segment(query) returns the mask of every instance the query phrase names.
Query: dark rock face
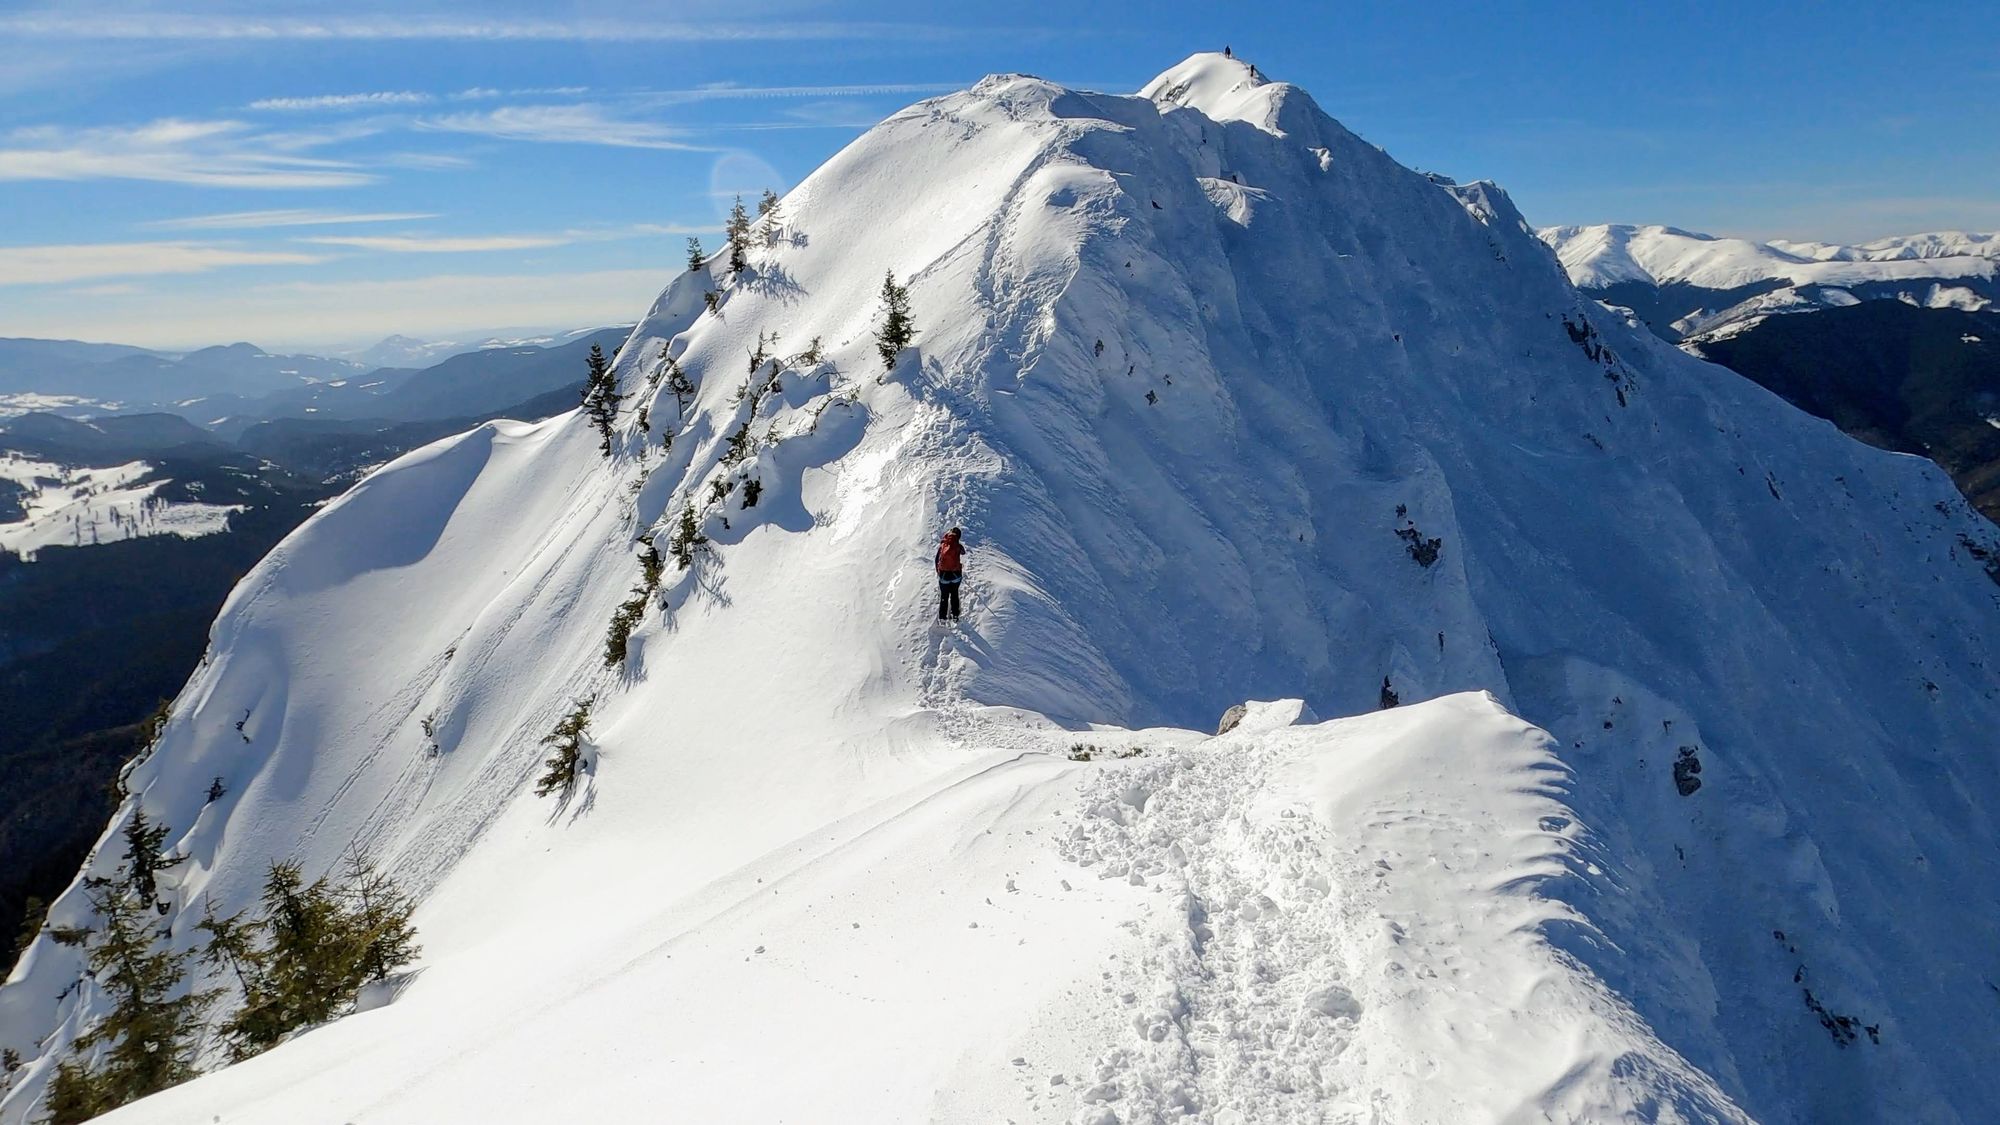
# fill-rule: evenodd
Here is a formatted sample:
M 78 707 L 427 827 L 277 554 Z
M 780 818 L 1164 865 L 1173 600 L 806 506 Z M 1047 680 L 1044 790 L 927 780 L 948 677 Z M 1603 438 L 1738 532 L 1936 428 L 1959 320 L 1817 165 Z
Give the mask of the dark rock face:
M 1240 724 L 1247 713 L 1247 707 L 1241 703 L 1229 708 L 1222 716 L 1216 734 L 1220 736 L 1228 733 Z
M 1699 777 L 1702 767 L 1695 748 L 1691 746 L 1682 746 L 1679 751 L 1679 755 L 1673 766 L 1672 773 L 1675 786 L 1680 795 L 1684 797 L 1690 796 L 1701 788 L 1702 783 Z

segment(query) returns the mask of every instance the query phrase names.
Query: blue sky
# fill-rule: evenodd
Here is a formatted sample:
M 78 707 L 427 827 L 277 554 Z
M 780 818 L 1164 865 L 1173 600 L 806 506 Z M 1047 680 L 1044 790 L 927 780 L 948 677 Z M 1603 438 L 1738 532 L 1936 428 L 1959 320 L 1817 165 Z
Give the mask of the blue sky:
M 903 105 L 999 71 L 1023 71 L 1098 89 L 1129 91 L 1191 52 L 1229 44 L 1272 76 L 1305 86 L 1326 110 L 1409 165 L 1503 184 L 1534 223 L 1663 222 L 1714 233 L 1840 241 L 1930 229 L 2000 229 L 2000 6 L 1982 4 L 1408 5 L 1098 3 L 1073 6 L 704 2 L 285 6 L 193 0 L 186 4 L 0 5 L 0 335 L 64 336 L 174 347 L 247 339 L 277 349 L 359 345 L 393 332 L 435 338 L 502 326 L 574 326 L 632 318 L 680 265 L 687 233 L 712 238 L 731 192 L 788 187 L 873 122 Z

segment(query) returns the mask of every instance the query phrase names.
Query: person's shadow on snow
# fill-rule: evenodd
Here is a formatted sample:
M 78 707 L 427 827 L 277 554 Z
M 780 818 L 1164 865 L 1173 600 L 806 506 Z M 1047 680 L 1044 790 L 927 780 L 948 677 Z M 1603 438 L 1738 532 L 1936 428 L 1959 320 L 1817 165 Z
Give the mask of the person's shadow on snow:
M 973 626 L 966 624 L 947 633 L 947 642 L 956 639 L 958 648 L 979 667 L 984 668 L 990 665 L 995 655 L 991 647 Z

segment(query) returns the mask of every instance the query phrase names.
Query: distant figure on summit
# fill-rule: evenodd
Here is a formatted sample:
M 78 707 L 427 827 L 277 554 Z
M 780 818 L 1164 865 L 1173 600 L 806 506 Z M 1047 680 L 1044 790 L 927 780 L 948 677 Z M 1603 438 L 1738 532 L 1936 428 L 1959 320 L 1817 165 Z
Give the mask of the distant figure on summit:
M 935 563 L 939 587 L 938 621 L 957 620 L 960 616 L 960 600 L 959 593 L 963 575 L 962 562 L 963 550 L 961 528 L 953 527 L 943 537 L 936 552 Z

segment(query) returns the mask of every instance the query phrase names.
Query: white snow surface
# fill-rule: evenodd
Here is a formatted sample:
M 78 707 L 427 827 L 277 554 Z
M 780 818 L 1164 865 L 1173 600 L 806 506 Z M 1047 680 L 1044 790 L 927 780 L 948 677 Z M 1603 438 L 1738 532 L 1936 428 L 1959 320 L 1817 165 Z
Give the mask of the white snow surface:
M 31 562 L 39 550 L 53 546 L 86 546 L 151 535 L 173 535 L 191 539 L 228 530 L 228 518 L 244 506 L 161 501 L 155 495 L 168 479 L 144 480 L 155 471 L 149 462 L 137 461 L 106 468 L 76 467 L 41 461 L 10 452 L 0 452 L 0 479 L 15 481 L 27 490 L 19 499 L 24 518 L 0 524 L 0 552 L 12 552 Z
M 1554 248 L 1573 281 L 1581 287 L 1601 287 L 1628 280 L 1660 285 L 1679 282 L 1707 288 L 1726 289 L 1778 278 L 1794 285 L 1846 286 L 1864 283 L 1960 277 L 1994 278 L 2000 269 L 2000 234 L 1971 232 L 1943 232 L 1883 239 L 1857 246 L 1725 238 L 1659 225 L 1598 224 L 1542 228 L 1539 235 Z
M 1884 261 L 1963 257 L 2000 258 L 2000 233 L 1947 231 L 1890 237 L 1850 246 L 1815 242 L 1772 240 L 1768 245 L 1786 253 L 1818 260 Z
M 51 412 L 91 410 L 108 411 L 119 409 L 122 404 L 79 396 L 33 392 L 0 394 L 0 420 L 38 411 Z
M 1875 451 L 1584 300 L 1497 187 L 1433 183 L 1344 130 L 1295 88 L 1201 54 L 1127 98 L 1005 75 L 893 115 L 794 189 L 739 278 L 714 265 L 670 284 L 616 359 L 628 407 L 608 461 L 583 417 L 487 424 L 390 464 L 306 522 L 240 584 L 88 872 L 111 871 L 133 806 L 174 827 L 169 940 L 191 944 L 201 910 L 247 906 L 274 858 L 325 871 L 360 847 L 421 896 L 419 970 L 370 995 L 367 1010 L 111 1115 L 111 1122 L 761 1121 L 946 1122 L 1980 1121 L 2000 1098 L 2000 1002 L 1996 589 L 1970 551 L 1996 539 L 1929 461 Z M 39 940 L 0 992 L 0 1041 L 25 1057 L 0 1121 L 31 1121 L 52 1063 L 105 1003 L 72 950 Z M 690 503 L 711 543 L 651 604 L 621 669 L 601 665 L 606 622 L 639 578 L 637 536 L 666 536 Z M 584 696 L 597 698 L 585 778 L 566 804 L 533 796 L 546 732 Z M 930 547 L 955 523 L 969 540 L 966 621 L 933 627 Z M 885 378 L 870 337 L 884 271 L 910 282 L 918 340 Z M 824 361 L 790 363 L 769 392 L 738 397 L 760 333 L 793 356 L 819 338 Z M 664 345 L 700 385 L 686 411 L 650 380 Z M 1440 553 L 1421 567 L 1397 529 L 1414 526 Z M 1233 703 L 1252 703 L 1227 736 L 1204 734 Z M 74 887 L 50 921 L 86 920 Z M 747 421 L 750 453 L 724 460 Z
M 1825 308 L 1853 306 L 1861 301 L 1843 289 L 1817 289 L 1806 291 L 1789 286 L 1762 293 L 1717 311 L 1703 310 L 1673 321 L 1671 327 L 1682 336 L 1681 347 L 1691 348 L 1748 331 L 1769 316 L 1814 311 Z M 1978 312 L 1993 308 L 1993 302 L 1967 288 L 1934 283 L 1897 292 L 1896 299 L 1915 307 Z

